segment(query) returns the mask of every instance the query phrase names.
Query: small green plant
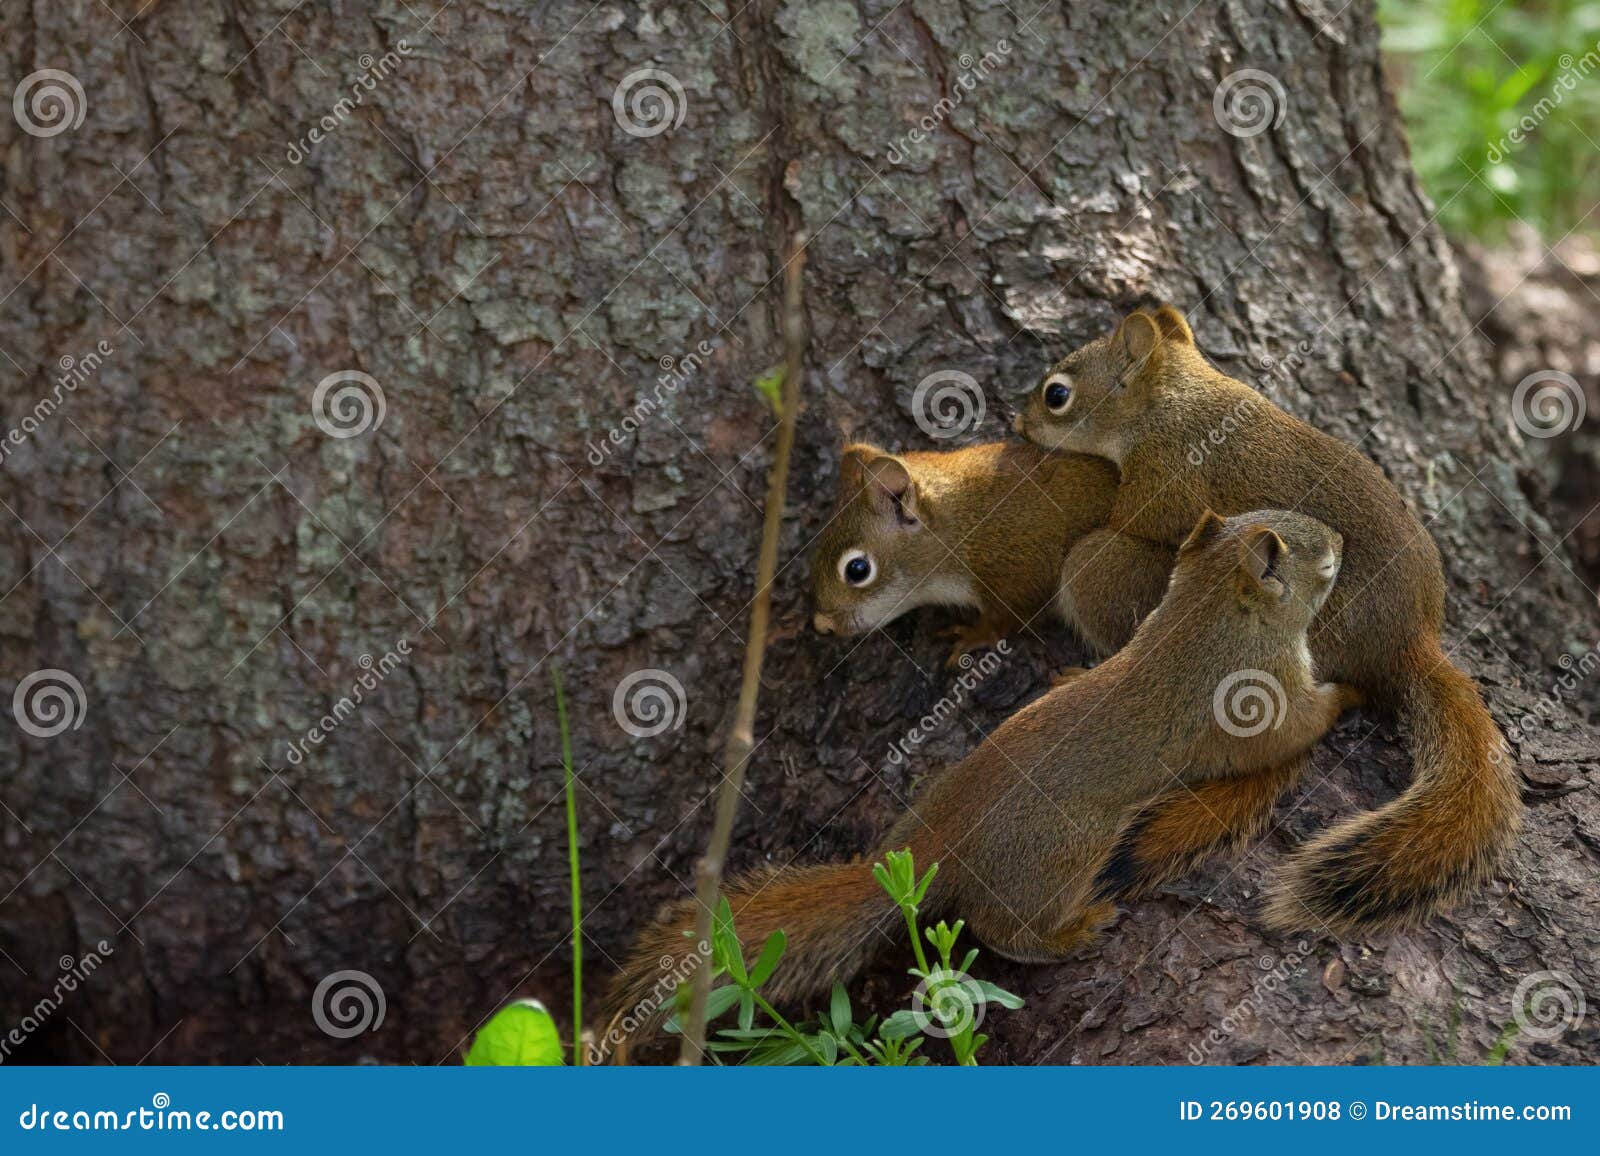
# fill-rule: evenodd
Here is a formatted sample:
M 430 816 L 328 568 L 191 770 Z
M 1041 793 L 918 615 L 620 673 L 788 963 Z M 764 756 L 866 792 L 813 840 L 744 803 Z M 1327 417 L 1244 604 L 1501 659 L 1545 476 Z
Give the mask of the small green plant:
M 561 742 L 568 842 L 571 935 L 572 943 L 573 1032 L 572 1052 L 575 1064 L 582 1062 L 582 983 L 581 884 L 576 805 L 572 753 L 562 680 L 558 669 L 552 665 L 551 674 Z
M 1428 1052 L 1428 1062 L 1430 1066 L 1455 1065 L 1463 1062 L 1460 1056 L 1461 1001 L 1459 996 L 1453 998 L 1445 1021 L 1443 1046 L 1436 1040 L 1431 1026 L 1424 1024 L 1424 1030 Z M 1518 1032 L 1518 1025 L 1514 1022 L 1504 1025 L 1481 1062 L 1481 1066 L 1502 1066 L 1507 1056 L 1511 1045 Z
M 1504 1026 L 1491 1047 L 1485 1058 L 1483 1066 L 1502 1066 L 1509 1052 L 1510 1047 L 1519 1030 L 1518 1025 L 1514 1022 Z
M 548 1011 L 537 999 L 522 999 L 503 1007 L 478 1031 L 463 1062 L 468 1066 L 560 1066 L 564 1063 L 558 1029 Z M 572 750 L 562 681 L 558 670 L 552 666 L 551 673 L 558 722 L 564 775 L 570 885 L 570 921 L 573 947 L 572 966 L 573 1009 L 572 1053 L 574 1065 L 583 1063 L 582 1026 L 581 882 Z
M 907 926 L 918 965 L 909 973 L 922 981 L 913 995 L 913 1007 L 896 1012 L 884 1024 L 879 1034 L 889 1038 L 907 1038 L 919 1032 L 938 1034 L 947 1038 L 959 1065 L 977 1065 L 976 1054 L 989 1038 L 975 1031 L 989 1002 L 1013 1010 L 1023 1006 L 1021 998 L 988 982 L 974 979 L 969 972 L 980 951 L 969 949 L 958 967 L 953 964 L 955 945 L 965 925 L 958 919 L 952 928 L 942 920 L 922 932 L 938 954 L 939 966 L 932 969 L 919 939 L 918 909 L 938 869 L 936 862 L 919 881 L 910 851 L 886 853 L 887 864 L 874 864 L 874 878 L 897 902 Z
M 833 985 L 828 1008 L 798 1026 L 785 1019 L 759 991 L 780 965 L 787 941 L 781 929 L 770 934 L 752 965 L 747 966 L 729 902 L 723 897 L 713 920 L 711 942 L 712 989 L 708 1002 L 708 1022 L 737 1009 L 736 1026 L 720 1029 L 706 1047 L 719 1063 L 739 1056 L 744 1064 L 769 1065 L 909 1066 L 929 1063 L 921 1051 L 930 1035 L 947 1039 L 958 1064 L 975 1066 L 977 1053 L 989 1038 L 975 1031 L 989 1003 L 1015 1010 L 1024 1003 L 1019 997 L 967 974 L 980 952 L 972 948 L 955 967 L 955 946 L 965 924 L 919 927 L 919 907 L 938 869 L 935 863 L 919 880 L 910 851 L 890 852 L 873 869 L 874 877 L 897 905 L 909 930 L 918 965 L 909 972 L 920 981 L 911 1008 L 898 1011 L 880 1024 L 876 1015 L 856 1024 L 848 994 L 840 983 Z M 688 986 L 679 990 L 677 1011 L 665 1028 L 675 1033 L 686 1010 Z M 939 965 L 933 968 L 921 942 L 924 936 L 935 951 Z M 757 1024 L 757 1011 L 768 1021 Z

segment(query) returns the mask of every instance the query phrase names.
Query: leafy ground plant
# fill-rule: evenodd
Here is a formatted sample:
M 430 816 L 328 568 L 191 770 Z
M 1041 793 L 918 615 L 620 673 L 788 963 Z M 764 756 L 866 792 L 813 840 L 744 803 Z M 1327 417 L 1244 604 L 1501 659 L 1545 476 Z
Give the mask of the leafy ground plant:
M 711 929 L 713 989 L 708 1000 L 708 1021 L 736 1011 L 736 1026 L 721 1028 L 706 1046 L 714 1061 L 762 1065 L 906 1066 L 929 1063 L 923 1050 L 929 1038 L 946 1039 L 958 1065 L 977 1065 L 977 1054 L 989 1038 L 976 1032 L 990 1003 L 1014 1010 L 1024 1003 L 1018 996 L 969 975 L 979 950 L 971 948 L 955 966 L 955 950 L 964 922 L 920 928 L 919 907 L 938 869 L 935 863 L 919 880 L 910 851 L 890 852 L 873 869 L 874 878 L 894 900 L 906 924 L 918 964 L 909 973 L 920 981 L 908 1007 L 880 1022 L 875 1015 L 857 1024 L 847 991 L 834 983 L 827 1009 L 800 1025 L 791 1024 L 759 991 L 778 969 L 787 943 L 783 931 L 772 932 L 749 967 L 727 898 L 721 900 Z M 686 990 L 680 989 L 678 1011 L 667 1024 L 667 1031 L 679 1032 Z M 938 967 L 932 966 L 922 942 L 924 937 L 936 952 Z

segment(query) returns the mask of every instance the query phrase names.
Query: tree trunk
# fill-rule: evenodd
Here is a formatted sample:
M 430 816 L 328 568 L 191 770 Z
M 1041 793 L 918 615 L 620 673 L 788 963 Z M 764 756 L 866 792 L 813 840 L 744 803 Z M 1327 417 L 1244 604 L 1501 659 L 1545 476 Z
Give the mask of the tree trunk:
M 561 1008 L 569 993 L 564 813 L 550 668 L 564 673 L 577 743 L 589 992 L 600 986 L 642 920 L 690 884 L 738 678 L 774 418 L 750 383 L 781 356 L 778 277 L 787 236 L 806 231 L 810 359 L 757 738 L 731 868 L 858 854 L 891 819 L 919 778 L 963 754 L 1079 655 L 1059 628 L 1019 641 L 1013 658 L 903 767 L 884 753 L 948 688 L 935 613 L 845 643 L 807 630 L 807 545 L 826 517 L 843 440 L 932 447 L 912 395 L 930 372 L 962 371 L 983 384 L 987 413 L 962 439 L 1006 437 L 1005 410 L 1051 360 L 1152 297 L 1179 303 L 1217 364 L 1377 459 L 1439 540 L 1452 583 L 1447 638 L 1514 739 L 1532 805 L 1518 852 L 1497 884 L 1421 931 L 1344 944 L 1263 937 L 1255 897 L 1284 850 L 1337 815 L 1390 797 L 1410 775 L 1403 735 L 1363 714 L 1337 729 L 1266 840 L 1127 910 L 1099 949 L 1063 967 L 977 966 L 1029 1002 L 989 1023 L 991 1062 L 1281 1062 L 1478 1060 L 1508 1022 L 1519 981 L 1547 970 L 1599 991 L 1595 747 L 1557 660 L 1594 646 L 1595 602 L 1572 573 L 1511 415 L 1511 382 L 1491 380 L 1384 83 L 1370 0 L 1017 6 L 980 0 L 713 0 L 679 5 L 116 0 L 107 4 L 7 5 L 1 42 L 9 86 L 53 84 L 84 112 L 4 118 L 0 385 L 8 431 L 0 477 L 0 691 L 34 679 L 23 698 L 61 687 L 71 726 L 24 711 L 0 729 L 0 1016 L 38 1021 L 8 1058 L 130 1062 L 451 1061 L 484 1018 L 519 993 Z M 1513 1059 L 1594 1058 L 1593 1020 L 1549 1040 L 1519 1037 Z M 333 998 L 347 970 L 370 975 L 387 1009 L 380 1026 Z M 890 956 L 860 989 L 885 1010 L 904 1003 L 903 960 Z M 94 954 L 100 969 L 35 1013 Z

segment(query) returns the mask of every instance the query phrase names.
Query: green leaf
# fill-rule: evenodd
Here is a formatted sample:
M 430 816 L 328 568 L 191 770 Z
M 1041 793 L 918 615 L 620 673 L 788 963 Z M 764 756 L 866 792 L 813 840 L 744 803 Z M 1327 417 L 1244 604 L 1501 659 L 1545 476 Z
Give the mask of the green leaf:
M 847 992 L 841 983 L 835 982 L 832 987 L 829 1017 L 835 1032 L 844 1032 L 849 1027 L 852 1017 L 851 1004 Z
M 786 375 L 786 367 L 781 364 L 771 368 L 756 379 L 754 385 L 758 393 L 766 398 L 774 413 L 781 416 L 782 410 L 782 388 Z
M 707 1018 L 708 1022 L 721 1015 L 732 1007 L 739 1001 L 741 993 L 739 987 L 732 985 L 725 985 L 714 989 L 709 993 L 707 1001 Z
M 753 1024 L 754 1012 L 754 1005 L 753 992 L 748 988 L 742 986 L 739 990 L 739 1012 L 738 1021 L 741 1029 L 750 1030 Z
M 550 1014 L 537 1000 L 524 999 L 503 1008 L 479 1031 L 464 1060 L 466 1066 L 563 1066 L 564 1062 L 558 1030 Z
M 713 920 L 712 936 L 713 960 L 715 965 L 724 968 L 740 982 L 744 977 L 742 948 L 738 939 L 729 902 L 725 896 L 720 901 Z
M 786 935 L 781 929 L 774 931 L 767 940 L 749 977 L 749 985 L 754 988 L 764 983 L 772 974 L 783 954 L 786 946 Z
M 918 1033 L 920 1029 L 914 1014 L 910 1009 L 901 1009 L 886 1019 L 880 1027 L 878 1034 L 886 1040 L 905 1039 Z
M 1514 1022 L 1506 1025 L 1499 1035 L 1484 1061 L 1484 1066 L 1498 1066 L 1502 1065 L 1510 1049 L 1511 1044 L 1518 1032 L 1519 1026 Z
M 708 1024 L 724 1013 L 740 999 L 741 989 L 733 984 L 715 987 L 708 995 L 706 1017 Z M 673 1012 L 662 1026 L 662 1031 L 672 1034 L 681 1034 L 681 1020 L 685 1012 Z M 692 985 L 687 981 L 679 986 L 683 992 L 689 993 Z
M 814 1063 L 811 1056 L 801 1044 L 786 1041 L 761 1050 L 752 1056 L 752 1061 L 764 1066 L 790 1066 Z
M 812 1038 L 814 1044 L 823 1057 L 830 1066 L 837 1062 L 838 1054 L 838 1044 L 836 1039 L 831 1033 L 823 1032 Z
M 881 888 L 893 898 L 898 898 L 890 872 L 882 862 L 874 863 L 872 870 L 873 877 L 879 884 Z
M 725 964 L 730 976 L 738 986 L 744 987 L 748 985 L 748 975 L 742 955 L 742 946 L 735 939 L 728 947 Z
M 974 984 L 986 1003 L 995 1003 L 1010 1010 L 1015 1010 L 1024 1006 L 1024 1000 L 1020 997 L 1003 989 L 988 981 L 968 980 Z

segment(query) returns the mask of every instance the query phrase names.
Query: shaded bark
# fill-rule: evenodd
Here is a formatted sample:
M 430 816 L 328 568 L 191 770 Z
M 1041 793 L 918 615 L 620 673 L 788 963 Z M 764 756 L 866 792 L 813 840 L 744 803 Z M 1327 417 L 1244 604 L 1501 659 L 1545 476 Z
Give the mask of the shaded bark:
M 1010 6 L 963 0 L 631 4 L 162 2 L 111 8 L 7 4 L 0 43 L 8 84 L 44 68 L 70 71 L 88 100 L 81 127 L 41 138 L 2 118 L 0 392 L 9 429 L 102 341 L 112 349 L 0 470 L 0 692 L 44 667 L 68 671 L 86 690 L 83 725 L 46 739 L 0 726 L 0 1014 L 13 1023 L 102 938 L 107 963 L 27 1038 L 27 1057 L 119 1061 L 445 1061 L 512 994 L 562 1000 L 568 959 L 561 774 L 547 666 L 563 669 L 577 735 L 591 986 L 603 980 L 639 922 L 691 880 L 734 696 L 773 420 L 749 382 L 781 356 L 777 281 L 788 234 L 806 231 L 811 352 L 757 740 L 731 866 L 848 855 L 868 845 L 922 775 L 957 757 L 1079 655 L 1059 629 L 1041 629 L 906 766 L 883 754 L 947 689 L 936 615 L 920 615 L 855 644 L 805 629 L 806 547 L 824 521 L 842 440 L 931 445 L 912 414 L 915 385 L 934 370 L 965 371 L 985 386 L 989 415 L 964 437 L 1002 437 L 1004 410 L 1046 363 L 1149 297 L 1178 302 L 1216 363 L 1378 460 L 1440 541 L 1452 585 L 1447 639 L 1512 734 L 1533 807 L 1502 882 L 1422 931 L 1344 945 L 1263 938 L 1254 899 L 1283 849 L 1338 814 L 1391 796 L 1410 773 L 1402 735 L 1366 716 L 1338 728 L 1264 843 L 1128 910 L 1099 952 L 1061 968 L 982 967 L 1029 1003 L 992 1026 L 998 1061 L 1175 1062 L 1227 1020 L 1212 1062 L 1426 1060 L 1459 1007 L 1461 1059 L 1474 1060 L 1512 1017 L 1512 990 L 1529 973 L 1557 969 L 1595 993 L 1600 837 L 1587 683 L 1540 713 L 1569 656 L 1594 646 L 1596 620 L 1510 416 L 1510 385 L 1489 374 L 1384 85 L 1370 3 Z M 370 973 L 387 997 L 383 1026 L 343 1040 L 318 1029 L 310 1005 L 319 981 L 345 968 Z M 385 398 L 383 423 L 354 438 L 329 437 L 312 418 L 317 384 L 347 370 L 370 374 Z M 1282 85 L 1282 119 L 1254 137 L 1223 132 L 1212 109 L 1219 81 L 1243 68 L 1267 71 Z M 683 88 L 682 123 L 647 137 L 622 131 L 612 94 L 640 68 L 666 70 Z M 640 669 L 665 670 L 685 691 L 678 725 L 638 738 L 614 719 L 613 690 Z M 292 762 L 288 750 L 389 652 L 400 659 L 359 707 Z M 1597 1036 L 1588 1023 L 1549 1042 L 1518 1042 L 1516 1059 L 1592 1059 Z M 892 959 L 862 989 L 892 1007 L 906 987 Z M 1294 952 L 1293 978 L 1262 993 L 1260 960 Z M 392 52 L 398 63 L 342 113 L 353 80 Z

